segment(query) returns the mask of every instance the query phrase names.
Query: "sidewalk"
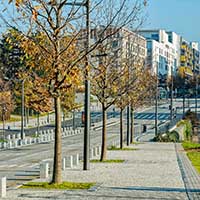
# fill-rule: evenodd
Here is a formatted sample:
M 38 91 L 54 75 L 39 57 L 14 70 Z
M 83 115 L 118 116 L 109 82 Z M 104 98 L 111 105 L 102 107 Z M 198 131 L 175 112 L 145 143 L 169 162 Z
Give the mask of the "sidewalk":
M 48 191 L 42 190 L 30 190 L 20 189 L 8 191 L 6 199 L 9 200 L 36 200 L 53 199 L 51 200 L 71 199 L 75 200 L 82 199 L 86 200 L 101 199 L 109 200 L 118 199 L 129 200 L 127 199 L 158 200 L 173 200 L 200 199 L 197 192 L 199 191 L 200 187 L 198 180 L 193 184 L 187 184 L 191 187 L 187 189 L 186 181 L 190 182 L 197 178 L 188 173 L 192 170 L 188 170 L 190 168 L 192 169 L 191 165 L 187 158 L 183 156 L 183 153 L 179 143 L 176 145 L 172 143 L 144 143 L 131 146 L 139 150 L 131 151 L 108 151 L 108 159 L 124 159 L 125 163 L 117 163 L 113 164 L 109 163 L 90 163 L 90 170 L 86 171 L 82 171 L 82 164 L 77 168 L 63 171 L 63 181 L 86 182 L 96 182 L 96 186 L 89 190 L 62 190 L 64 191 L 52 190 Z M 189 199 L 188 191 L 197 194 Z M 187 165 L 186 169 L 189 171 L 184 171 L 184 166 Z M 190 179 L 185 180 L 188 175 Z M 185 158 L 183 160 L 180 155 Z M 196 176 L 200 177 L 197 173 Z M 193 191 L 190 189 L 196 189 Z

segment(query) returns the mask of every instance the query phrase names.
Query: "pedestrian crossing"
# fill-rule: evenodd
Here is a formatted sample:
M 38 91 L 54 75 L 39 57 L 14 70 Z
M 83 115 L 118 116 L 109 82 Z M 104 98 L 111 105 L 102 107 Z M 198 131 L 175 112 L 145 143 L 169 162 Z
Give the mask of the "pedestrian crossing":
M 134 119 L 141 120 L 155 120 L 155 113 L 136 113 L 134 117 Z M 170 116 L 170 114 L 168 113 L 158 113 L 158 120 L 168 120 Z
M 31 167 L 33 166 L 28 163 L 25 164 L 18 165 L 16 164 L 8 164 L 0 165 L 0 169 L 4 169 L 13 168 L 17 168 L 30 167 L 31 165 Z M 35 163 L 34 165 L 36 165 Z

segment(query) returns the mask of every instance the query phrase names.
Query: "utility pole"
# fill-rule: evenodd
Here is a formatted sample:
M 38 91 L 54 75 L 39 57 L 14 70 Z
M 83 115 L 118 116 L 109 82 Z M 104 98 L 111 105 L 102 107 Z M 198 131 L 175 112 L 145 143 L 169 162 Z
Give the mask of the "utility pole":
M 127 146 L 131 145 L 130 144 L 130 104 L 128 104 L 127 107 Z
M 90 139 L 90 89 L 89 70 L 89 65 L 90 57 L 89 53 L 90 45 L 90 14 L 89 16 L 90 8 L 90 0 L 86 0 L 85 4 L 86 10 L 86 32 L 87 36 L 86 41 L 86 50 L 87 56 L 86 54 L 85 69 L 85 94 L 84 111 L 85 115 L 84 134 L 84 139 L 83 164 L 83 170 L 88 170 L 89 168 L 89 162 L 90 158 L 89 157 Z
M 131 145 L 130 144 L 130 112 L 131 110 L 130 105 L 129 94 L 129 90 L 128 88 L 127 96 L 128 100 L 127 111 L 127 146 Z M 128 87 L 130 87 L 130 67 L 129 67 L 130 65 L 128 64 Z M 128 56 L 129 56 L 131 55 L 130 50 L 130 39 L 127 40 L 129 40 L 128 43 Z
M 170 121 L 174 120 L 173 119 L 173 66 L 171 66 L 171 96 L 170 103 L 171 107 L 170 114 Z
M 22 87 L 21 102 L 21 139 L 23 140 L 25 138 L 24 129 L 24 84 L 25 80 L 23 78 L 22 83 Z
M 159 79 L 158 70 L 158 64 L 156 61 L 156 78 L 157 76 L 156 83 L 156 89 L 155 104 L 155 136 L 158 136 L 158 83 Z
M 90 57 L 89 53 L 90 47 L 90 0 L 86 0 L 83 2 L 69 2 L 65 3 L 66 5 L 77 6 L 85 6 L 86 8 L 86 49 L 85 68 L 85 91 L 84 110 L 84 136 L 83 155 L 83 170 L 88 170 L 89 168 L 89 163 L 90 157 L 89 159 L 90 140 L 90 81 L 89 76 L 90 78 L 89 71 L 89 65 Z
M 183 117 L 185 114 L 185 70 L 184 72 L 184 76 L 183 89 Z
M 198 96 L 198 78 L 196 74 L 195 79 L 195 113 L 197 117 L 198 111 L 197 113 L 198 104 L 197 100 Z

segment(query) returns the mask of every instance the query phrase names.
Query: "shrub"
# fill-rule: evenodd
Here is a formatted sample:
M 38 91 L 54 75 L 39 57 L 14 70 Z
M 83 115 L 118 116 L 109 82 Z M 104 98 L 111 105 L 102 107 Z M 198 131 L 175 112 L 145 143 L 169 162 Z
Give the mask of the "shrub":
M 192 125 L 190 121 L 188 120 L 184 120 L 185 124 L 184 135 L 184 139 L 188 141 L 192 140 L 191 139 L 192 133 Z
M 167 132 L 159 135 L 153 139 L 153 141 L 164 142 L 179 142 L 179 136 L 178 132 L 174 131 L 170 132 Z
M 180 136 L 179 138 L 179 133 L 177 131 L 173 130 L 172 132 L 169 132 L 168 137 L 169 137 L 169 141 L 174 142 L 179 142 Z

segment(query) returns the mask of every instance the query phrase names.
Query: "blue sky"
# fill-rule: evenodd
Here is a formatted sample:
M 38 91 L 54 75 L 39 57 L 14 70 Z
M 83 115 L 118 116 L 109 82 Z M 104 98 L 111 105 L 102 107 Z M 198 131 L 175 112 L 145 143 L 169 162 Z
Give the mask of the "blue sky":
M 147 14 L 148 16 L 147 20 L 143 26 L 143 28 L 157 28 L 166 29 L 170 31 L 173 31 L 183 36 L 186 40 L 191 41 L 196 41 L 200 43 L 200 22 L 199 24 L 200 16 L 200 0 L 148 0 Z

